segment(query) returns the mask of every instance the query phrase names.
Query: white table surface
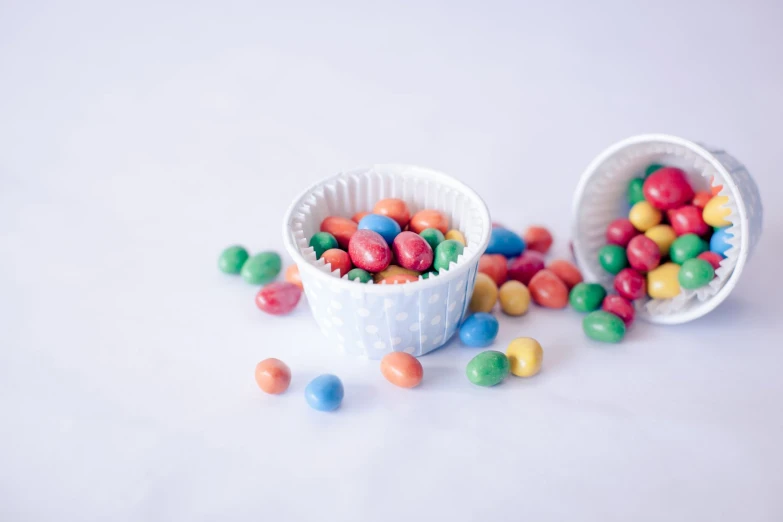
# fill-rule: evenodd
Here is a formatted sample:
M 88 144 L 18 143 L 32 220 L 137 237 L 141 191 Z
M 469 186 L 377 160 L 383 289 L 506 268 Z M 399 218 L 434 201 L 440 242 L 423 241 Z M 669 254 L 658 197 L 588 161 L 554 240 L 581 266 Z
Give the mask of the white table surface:
M 778 521 L 783 519 L 783 393 L 780 306 L 783 87 L 781 3 L 768 2 L 549 3 L 444 2 L 375 7 L 366 2 L 219 2 L 38 3 L 17 1 L 0 5 L 0 519 L 7 521 L 415 520 Z M 493 390 L 474 387 L 464 377 L 465 363 L 477 352 L 454 343 L 422 360 L 427 378 L 419 390 L 401 391 L 382 380 L 376 362 L 338 357 L 326 347 L 305 305 L 285 319 L 264 317 L 253 305 L 254 288 L 217 271 L 216 256 L 229 243 L 282 250 L 280 222 L 287 205 L 305 186 L 337 171 L 376 162 L 416 163 L 444 170 L 472 186 L 487 200 L 494 218 L 520 230 L 532 223 L 545 223 L 556 233 L 556 253 L 566 253 L 573 187 L 587 163 L 613 141 L 642 132 L 665 132 L 724 146 L 746 164 L 760 186 L 765 203 L 765 236 L 734 294 L 708 317 L 676 328 L 637 324 L 619 347 L 587 342 L 576 312 L 533 309 L 524 319 L 501 319 L 498 349 L 520 334 L 539 338 L 546 352 L 543 372 L 532 380 L 511 379 Z M 310 378 L 327 371 L 340 375 L 347 391 L 343 407 L 335 414 L 316 413 L 305 404 L 302 391 Z M 295 375 L 289 392 L 278 398 L 261 394 L 252 379 L 255 362 L 272 355 L 288 362 Z

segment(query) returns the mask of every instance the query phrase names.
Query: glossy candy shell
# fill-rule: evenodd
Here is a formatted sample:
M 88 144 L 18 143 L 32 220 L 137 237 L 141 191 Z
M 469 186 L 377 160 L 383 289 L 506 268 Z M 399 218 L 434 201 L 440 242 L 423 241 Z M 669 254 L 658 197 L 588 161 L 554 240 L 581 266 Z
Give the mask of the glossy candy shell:
M 218 263 L 219 269 L 226 274 L 239 274 L 242 267 L 249 257 L 248 251 L 244 247 L 237 245 L 226 248 L 220 255 Z
M 583 320 L 583 332 L 590 338 L 597 341 L 609 343 L 615 343 L 619 342 L 623 339 L 626 330 L 624 322 L 618 317 L 608 312 L 601 310 L 590 312 Z
M 620 296 L 631 301 L 644 297 L 646 293 L 646 281 L 645 277 L 635 270 L 630 268 L 623 270 L 615 276 L 614 283 L 614 287 Z
M 602 310 L 613 314 L 619 317 L 623 322 L 627 328 L 633 323 L 635 316 L 635 310 L 633 304 L 627 299 L 619 295 L 607 295 L 602 305 Z
M 297 306 L 302 294 L 302 289 L 297 285 L 287 282 L 273 282 L 263 287 L 257 294 L 255 298 L 256 304 L 260 310 L 273 315 L 283 315 L 291 312 Z
M 634 269 L 641 271 L 649 271 L 660 265 L 661 255 L 659 246 L 651 239 L 642 234 L 633 238 L 629 243 L 626 250 L 626 254 L 629 265 Z
M 543 350 L 539 342 L 533 338 L 525 337 L 512 340 L 509 344 L 506 351 L 506 355 L 509 361 L 510 373 L 519 377 L 531 377 L 539 373 L 543 362 Z
M 432 265 L 434 257 L 434 253 L 431 247 L 427 241 L 419 235 L 413 232 L 407 231 L 398 234 L 393 241 L 392 248 L 397 263 L 404 268 L 420 272 L 429 269 Z
M 528 289 L 534 302 L 539 305 L 548 308 L 563 308 L 567 306 L 568 302 L 568 289 L 561 279 L 556 276 L 552 271 L 545 269 L 538 272 L 531 280 Z
M 337 376 L 329 374 L 325 374 L 317 377 L 308 384 L 305 390 L 305 397 L 306 401 L 311 408 L 320 411 L 332 411 L 337 409 L 341 404 L 344 397 L 344 388 L 342 383 Z
M 476 355 L 468 364 L 466 368 L 466 374 L 470 382 L 478 386 L 487 387 L 494 386 L 501 383 L 510 373 L 510 364 L 506 355 L 498 351 L 490 350 Z
M 370 230 L 375 232 L 382 236 L 389 246 L 401 231 L 400 225 L 396 221 L 389 217 L 376 214 L 369 214 L 358 222 L 358 230 Z
M 407 204 L 404 200 L 396 198 L 387 198 L 381 200 L 376 203 L 373 209 L 373 213 L 385 216 L 387 216 L 396 221 L 401 228 L 405 228 L 410 221 L 411 216 L 409 208 Z
M 583 281 L 583 277 L 579 269 L 572 263 L 568 261 L 560 259 L 552 261 L 546 268 L 555 274 L 566 286 L 569 291 L 572 288 L 577 284 Z
M 524 233 L 523 238 L 527 249 L 539 252 L 543 254 L 547 253 L 551 247 L 553 242 L 553 238 L 552 235 L 547 228 L 540 226 L 531 226 Z
M 503 256 L 499 254 L 483 254 L 479 260 L 478 271 L 486 274 L 495 281 L 498 286 L 502 285 L 508 279 L 507 274 L 507 259 Z
M 658 209 L 663 210 L 668 210 L 680 207 L 693 200 L 694 192 L 690 184 L 684 171 L 677 168 L 669 167 L 664 167 L 656 171 L 646 178 L 643 189 L 645 199 Z
M 507 275 L 508 279 L 515 280 L 527 285 L 536 273 L 545 268 L 545 259 L 543 254 L 537 251 L 527 250 L 517 257 L 512 259 L 508 262 Z
M 416 233 L 419 233 L 428 228 L 433 228 L 437 229 L 445 235 L 449 229 L 448 218 L 442 212 L 435 210 L 425 209 L 414 214 L 411 219 L 409 225 L 410 230 Z
M 574 309 L 579 312 L 590 312 L 598 309 L 601 305 L 606 295 L 606 291 L 600 284 L 592 283 L 579 283 L 571 289 L 569 296 L 569 302 Z
M 319 227 L 322 232 L 327 232 L 335 237 L 340 247 L 347 250 L 351 238 L 358 228 L 358 224 L 350 219 L 336 216 L 331 216 L 324 219 Z
M 271 252 L 262 252 L 251 257 L 243 264 L 241 271 L 242 278 L 249 283 L 254 284 L 265 284 L 274 280 L 280 272 L 282 267 L 282 263 L 279 254 Z
M 494 307 L 497 302 L 499 290 L 496 284 L 488 275 L 481 273 L 477 273 L 472 295 L 469 306 L 469 310 L 473 312 L 490 312 Z
M 392 252 L 384 238 L 376 232 L 365 229 L 363 230 L 358 230 L 351 238 L 348 250 L 353 265 L 369 272 L 379 272 L 387 268 L 391 261 Z
M 486 254 L 501 254 L 508 258 L 519 256 L 525 249 L 525 242 L 519 235 L 505 228 L 494 228 L 491 232 L 490 240 L 486 250 Z
M 422 381 L 423 375 L 423 368 L 420 362 L 416 358 L 409 354 L 402 352 L 393 352 L 386 355 L 382 358 L 380 366 L 381 372 L 385 379 L 396 386 L 404 388 L 411 388 L 415 387 Z
M 490 345 L 494 342 L 499 330 L 499 324 L 496 318 L 492 314 L 479 312 L 468 317 L 463 323 L 459 331 L 459 336 L 462 343 L 471 347 L 485 347 Z
M 286 391 L 290 385 L 291 377 L 291 372 L 289 367 L 277 358 L 268 358 L 258 363 L 255 369 L 254 375 L 257 384 L 262 391 L 269 394 L 280 394 Z

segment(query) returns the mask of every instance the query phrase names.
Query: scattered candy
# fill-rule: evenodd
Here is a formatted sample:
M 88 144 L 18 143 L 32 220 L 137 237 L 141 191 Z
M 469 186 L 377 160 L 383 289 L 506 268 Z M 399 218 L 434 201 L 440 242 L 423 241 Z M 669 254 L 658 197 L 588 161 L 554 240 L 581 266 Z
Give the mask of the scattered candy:
M 459 257 L 463 252 L 465 247 L 461 244 L 453 240 L 445 240 L 436 247 L 433 264 L 434 269 L 438 271 L 448 270 L 450 263 L 456 263 Z
M 559 278 L 551 270 L 545 269 L 540 271 L 532 278 L 528 287 L 532 298 L 535 303 L 546 308 L 564 308 L 568 302 L 568 290 L 564 282 Z
M 643 189 L 644 179 L 640 178 L 631 179 L 628 185 L 627 195 L 629 204 L 633 206 L 634 205 L 639 202 L 644 201 L 644 196 Z
M 634 204 L 629 213 L 629 220 L 638 231 L 644 232 L 656 225 L 660 224 L 663 216 L 661 212 L 650 203 L 647 201 L 641 201 L 635 204 Z
M 348 252 L 335 248 L 334 249 L 330 249 L 324 252 L 321 257 L 325 263 L 331 265 L 331 271 L 339 271 L 340 278 L 352 269 L 352 264 Z
M 470 382 L 478 386 L 488 387 L 496 385 L 502 382 L 508 375 L 510 371 L 510 364 L 506 355 L 498 351 L 489 350 L 476 355 L 468 364 L 466 368 L 466 374 Z
M 422 210 L 413 215 L 410 221 L 409 226 L 410 230 L 416 233 L 420 233 L 427 228 L 434 228 L 445 234 L 448 232 L 448 219 L 442 212 L 435 210 Z
M 352 264 L 357 267 L 371 272 L 379 272 L 387 268 L 391 261 L 392 253 L 387 242 L 379 233 L 366 229 L 355 231 L 349 243 L 348 251 Z
M 628 268 L 621 270 L 615 277 L 614 282 L 614 287 L 620 296 L 631 301 L 638 299 L 643 297 L 647 291 L 645 278 L 638 271 Z
M 618 245 L 622 247 L 626 247 L 630 240 L 639 233 L 629 219 L 621 218 L 613 221 L 608 226 L 606 232 L 606 240 L 608 244 Z
M 601 305 L 606 295 L 606 291 L 602 285 L 594 283 L 579 283 L 572 288 L 569 295 L 569 302 L 574 309 L 579 312 L 590 312 L 598 309 Z
M 407 226 L 411 219 L 410 211 L 407 205 L 403 200 L 395 198 L 387 198 L 377 202 L 373 209 L 373 213 L 389 217 L 397 222 L 402 229 Z
M 678 280 L 681 288 L 690 290 L 700 288 L 708 284 L 715 277 L 715 271 L 709 261 L 702 259 L 694 258 L 684 262 L 681 267 L 678 274 Z
M 612 274 L 616 274 L 628 266 L 628 263 L 625 249 L 617 245 L 604 245 L 599 251 L 599 261 L 604 270 Z
M 596 310 L 588 314 L 583 321 L 583 332 L 590 338 L 597 341 L 611 343 L 616 343 L 621 341 L 625 334 L 626 328 L 624 322 L 618 316 L 603 310 Z
M 572 288 L 577 284 L 583 281 L 582 274 L 576 266 L 570 262 L 562 259 L 558 259 L 551 262 L 546 268 L 555 274 L 566 286 L 569 291 Z
M 283 315 L 291 312 L 296 306 L 301 298 L 302 290 L 299 286 L 288 282 L 273 282 L 263 287 L 257 294 L 255 298 L 256 304 L 261 310 L 269 314 L 276 315 Z
M 719 228 L 728 226 L 732 223 L 726 219 L 731 213 L 730 208 L 726 206 L 729 201 L 728 196 L 714 196 L 705 206 L 703 210 L 703 220 L 710 226 Z
M 282 265 L 280 256 L 276 252 L 269 251 L 262 252 L 251 257 L 244 263 L 241 269 L 241 275 L 244 280 L 251 284 L 265 284 L 274 280 L 281 271 Z
M 631 302 L 627 299 L 619 295 L 607 295 L 602 305 L 602 310 L 613 314 L 619 317 L 624 323 L 627 329 L 632 323 L 635 316 L 635 310 Z
M 475 282 L 471 299 L 469 305 L 470 312 L 490 312 L 494 307 L 498 298 L 498 288 L 494 280 L 487 275 L 482 273 L 477 273 Z
M 509 363 L 510 373 L 519 377 L 531 377 L 539 373 L 543 360 L 543 350 L 539 342 L 533 338 L 525 337 L 521 337 L 511 341 L 507 347 L 506 354 Z
M 344 391 L 343 384 L 337 376 L 330 374 L 323 374 L 312 380 L 307 386 L 305 390 L 305 397 L 308 404 L 311 408 L 320 411 L 332 411 L 338 408 L 341 404 L 344 397 Z
M 511 259 L 508 264 L 507 271 L 507 275 L 508 279 L 515 280 L 527 285 L 529 284 L 534 275 L 545 268 L 545 262 L 544 255 L 537 251 L 527 250 L 518 257 Z
M 525 242 L 519 235 L 505 228 L 494 228 L 491 232 L 489 243 L 486 250 L 486 254 L 501 254 L 508 258 L 519 256 L 525 249 Z
M 708 251 L 698 255 L 697 258 L 706 260 L 710 263 L 714 270 L 717 270 L 720 266 L 721 261 L 725 258 L 723 255 L 717 252 L 712 251 Z
M 645 232 L 645 236 L 655 242 L 658 247 L 661 256 L 668 256 L 671 244 L 673 243 L 677 236 L 673 228 L 669 225 L 661 224 L 652 227 Z
M 441 242 L 445 240 L 445 236 L 440 230 L 433 228 L 428 228 L 423 230 L 418 234 L 425 239 L 432 249 L 434 251 Z
M 380 366 L 382 375 L 391 383 L 396 386 L 404 388 L 412 388 L 417 386 L 422 381 L 423 375 L 423 368 L 420 362 L 413 356 L 404 352 L 391 352 L 382 358 Z
M 728 232 L 728 226 L 723 228 L 719 228 L 715 230 L 710 240 L 709 246 L 709 250 L 725 257 L 727 252 L 732 246 L 728 241 L 733 235 Z
M 659 210 L 668 210 L 678 208 L 693 200 L 694 192 L 690 184 L 687 179 L 685 172 L 677 168 L 671 167 L 664 167 L 655 171 L 645 180 L 643 188 L 644 196 L 645 200 Z
M 668 219 L 677 236 L 692 233 L 700 236 L 706 234 L 709 228 L 702 216 L 702 210 L 696 206 L 692 205 L 687 205 L 677 209 L 669 210 L 667 213 Z
M 456 230 L 449 230 L 445 235 L 445 239 L 449 240 L 453 240 L 458 242 L 465 246 L 467 245 L 466 240 L 464 236 L 460 231 Z
M 290 385 L 291 377 L 291 372 L 289 367 L 283 362 L 275 358 L 268 358 L 258 363 L 255 368 L 255 380 L 260 389 L 266 393 L 271 394 L 280 394 L 286 391 Z
M 459 331 L 459 336 L 462 343 L 468 346 L 475 347 L 486 347 L 493 343 L 499 331 L 499 324 L 496 318 L 492 315 L 488 313 L 478 312 L 468 317 L 463 323 Z
M 393 241 L 392 247 L 395 258 L 398 264 L 404 268 L 420 272 L 429 269 L 432 265 L 434 256 L 434 252 L 427 241 L 419 235 L 413 232 L 407 231 L 398 234 Z
M 681 292 L 678 278 L 678 274 L 681 266 L 672 262 L 668 262 L 651 271 L 647 275 L 647 291 L 649 296 L 654 299 L 666 299 L 673 298 Z
M 239 274 L 245 262 L 248 260 L 249 256 L 248 252 L 244 247 L 237 245 L 226 248 L 220 255 L 218 263 L 219 269 L 226 274 Z
M 330 233 L 337 241 L 339 246 L 344 249 L 347 249 L 351 238 L 358 228 L 358 224 L 350 219 L 341 217 L 331 216 L 324 219 L 320 226 L 320 231 Z
M 698 236 L 694 234 L 686 234 L 679 237 L 672 243 L 669 254 L 671 261 L 678 264 L 682 264 L 687 260 L 696 257 L 703 252 L 708 251 L 708 246 L 706 242 Z
M 331 233 L 325 232 L 319 232 L 310 237 L 309 246 L 313 248 L 316 255 L 316 259 L 320 259 L 324 252 L 328 250 L 338 248 L 339 246 L 336 238 Z
M 643 235 L 638 235 L 629 242 L 626 252 L 627 259 L 629 264 L 633 269 L 641 271 L 648 271 L 653 269 L 659 265 L 661 257 L 659 246 L 651 239 Z
M 401 231 L 400 225 L 393 219 L 384 215 L 374 214 L 369 214 L 361 219 L 358 224 L 358 230 L 371 230 L 381 235 L 387 244 L 391 245 L 397 236 Z
M 498 286 L 502 285 L 508 278 L 507 275 L 507 259 L 503 256 L 499 254 L 485 254 L 480 257 L 478 268 L 478 272 L 486 274 L 493 279 Z
M 501 309 L 505 314 L 512 316 L 519 316 L 523 315 L 527 312 L 531 298 L 528 288 L 522 283 L 518 281 L 513 280 L 503 283 L 499 290 L 498 295 L 500 303 Z
M 361 283 L 367 283 L 373 279 L 372 274 L 360 268 L 355 268 L 346 273 L 349 280 L 357 280 Z
M 551 247 L 553 242 L 553 237 L 547 228 L 540 226 L 530 226 L 525 232 L 523 236 L 527 249 L 539 252 L 543 254 L 547 253 Z

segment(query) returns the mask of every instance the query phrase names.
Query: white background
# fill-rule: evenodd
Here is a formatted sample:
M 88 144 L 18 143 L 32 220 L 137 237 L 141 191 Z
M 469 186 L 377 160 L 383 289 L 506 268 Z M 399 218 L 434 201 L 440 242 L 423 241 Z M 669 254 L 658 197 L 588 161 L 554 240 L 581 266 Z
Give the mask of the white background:
M 0 3 L 0 519 L 10 521 L 427 520 L 776 521 L 783 519 L 783 425 L 780 328 L 781 126 L 783 119 L 783 4 L 768 2 L 385 2 L 257 2 Z M 254 288 L 216 270 L 217 255 L 229 243 L 281 251 L 280 223 L 288 203 L 307 185 L 340 170 L 378 162 L 407 162 L 438 168 L 468 183 L 486 199 L 494 218 L 517 230 L 541 222 L 555 231 L 557 255 L 566 253 L 572 192 L 583 169 L 603 148 L 620 139 L 643 132 L 665 132 L 724 146 L 747 165 L 764 194 L 766 234 L 732 297 L 706 318 L 676 328 L 637 324 L 618 347 L 587 342 L 576 312 L 534 309 L 522 319 L 502 319 L 497 349 L 519 335 L 538 337 L 545 349 L 544 370 L 532 380 L 510 379 L 494 389 L 475 388 L 464 377 L 464 365 L 477 352 L 454 343 L 422 360 L 427 377 L 419 390 L 398 390 L 383 380 L 375 362 L 338 357 L 325 345 L 304 304 L 289 318 L 269 318 L 254 308 Z M 332 415 L 315 412 L 304 403 L 303 388 L 313 376 L 338 373 L 347 388 L 343 408 Z M 293 369 L 293 385 L 282 397 L 264 396 L 252 381 L 255 363 L 271 355 L 285 360 Z

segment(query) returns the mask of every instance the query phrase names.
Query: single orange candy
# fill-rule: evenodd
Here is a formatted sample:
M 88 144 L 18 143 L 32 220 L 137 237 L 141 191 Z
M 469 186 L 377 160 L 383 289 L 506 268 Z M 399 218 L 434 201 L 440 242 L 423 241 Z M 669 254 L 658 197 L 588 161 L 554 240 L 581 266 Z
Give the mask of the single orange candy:
M 723 188 L 723 185 L 712 185 L 715 183 L 715 179 L 713 175 L 710 180 L 711 190 L 712 195 L 715 196 L 719 194 Z
M 286 269 L 285 276 L 285 281 L 293 284 L 297 286 L 303 291 L 303 286 L 300 273 L 297 264 L 292 264 Z
M 551 262 L 547 268 L 549 270 L 555 274 L 566 286 L 569 290 L 579 283 L 583 282 L 583 276 L 576 266 L 565 260 L 559 259 Z
M 536 273 L 531 280 L 528 286 L 533 301 L 539 305 L 548 308 L 564 308 L 568 303 L 568 290 L 565 284 L 555 273 L 548 269 L 544 269 Z
M 410 211 L 405 201 L 395 198 L 387 198 L 377 202 L 373 209 L 373 213 L 383 215 L 389 217 L 394 220 L 404 229 L 411 219 Z
M 348 252 L 336 248 L 327 250 L 323 253 L 321 259 L 323 259 L 325 263 L 331 264 L 331 271 L 339 270 L 340 278 L 352 269 L 352 264 Z
M 358 228 L 358 224 L 350 219 L 334 216 L 329 216 L 323 220 L 320 226 L 320 231 L 332 234 L 337 240 L 340 247 L 347 250 L 351 238 Z
M 366 216 L 370 214 L 370 212 L 362 211 L 364 212 L 358 212 L 353 215 L 351 219 L 353 221 L 358 224 L 361 219 Z
M 696 193 L 692 201 L 692 205 L 702 209 L 713 196 L 713 194 L 709 191 L 701 191 Z
M 401 284 L 418 281 L 418 276 L 409 274 L 399 273 L 397 274 L 391 275 L 384 278 L 379 281 L 379 284 L 392 284 L 396 283 Z
M 412 388 L 418 385 L 422 381 L 423 375 L 423 369 L 421 364 L 416 358 L 409 354 L 404 352 L 393 352 L 384 356 L 381 361 L 381 373 L 390 383 L 403 388 Z
M 539 226 L 531 226 L 525 231 L 523 238 L 528 249 L 544 253 L 548 252 L 553 242 L 553 238 L 550 232 L 546 228 Z
M 271 394 L 280 394 L 288 389 L 291 379 L 291 373 L 289 367 L 277 358 L 268 358 L 258 363 L 255 369 L 255 379 L 260 389 L 265 392 Z
M 428 228 L 434 228 L 440 230 L 444 235 L 449 231 L 448 218 L 441 212 L 436 210 L 426 209 L 415 213 L 409 222 L 410 230 L 418 234 Z

